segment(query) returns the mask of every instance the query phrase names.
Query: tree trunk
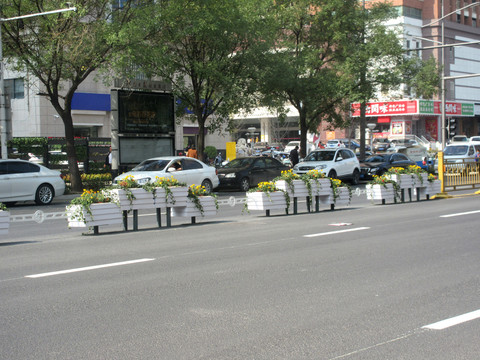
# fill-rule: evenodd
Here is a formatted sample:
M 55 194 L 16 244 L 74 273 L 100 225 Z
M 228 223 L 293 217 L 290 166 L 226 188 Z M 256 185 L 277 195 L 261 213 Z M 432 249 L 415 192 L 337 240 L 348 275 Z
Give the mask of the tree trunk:
M 199 160 L 202 161 L 204 160 L 204 156 L 205 138 L 205 120 L 202 115 L 197 115 L 197 119 L 199 131 L 198 135 L 197 154 Z
M 366 141 L 365 137 L 366 121 L 366 101 L 362 101 L 360 105 L 360 155 L 359 159 L 364 161 L 365 157 L 365 149 Z
M 300 117 L 300 150 L 299 157 L 304 159 L 307 154 L 307 134 L 308 130 L 306 120 L 306 112 L 304 109 L 300 109 L 299 113 Z
M 83 192 L 83 187 L 79 170 L 78 166 L 74 140 L 73 121 L 70 113 L 63 113 L 62 119 L 64 123 L 66 144 L 66 150 L 68 161 L 68 166 L 70 174 L 71 184 L 71 188 L 72 192 L 79 193 Z

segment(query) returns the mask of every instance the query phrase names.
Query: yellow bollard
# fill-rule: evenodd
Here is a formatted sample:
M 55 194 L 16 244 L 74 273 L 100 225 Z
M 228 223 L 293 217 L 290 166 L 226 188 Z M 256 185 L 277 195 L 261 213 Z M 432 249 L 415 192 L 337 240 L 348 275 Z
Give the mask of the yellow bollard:
M 453 197 L 449 195 L 445 191 L 445 182 L 444 173 L 445 169 L 444 162 L 444 155 L 443 151 L 439 151 L 441 152 L 438 152 L 438 175 L 439 179 L 441 182 L 441 192 L 438 194 L 433 196 L 432 199 L 445 198 L 449 198 Z

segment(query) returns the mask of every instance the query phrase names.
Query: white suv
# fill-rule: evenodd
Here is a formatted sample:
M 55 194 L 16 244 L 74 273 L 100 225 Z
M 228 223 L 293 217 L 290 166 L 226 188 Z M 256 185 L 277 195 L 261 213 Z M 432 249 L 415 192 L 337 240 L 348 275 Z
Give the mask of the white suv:
M 358 184 L 360 176 L 360 165 L 358 160 L 354 153 L 350 149 L 344 148 L 339 148 L 337 149 L 322 149 L 313 151 L 294 167 L 293 172 L 297 174 L 303 174 L 315 169 L 321 171 L 331 178 L 348 179 L 354 185 Z

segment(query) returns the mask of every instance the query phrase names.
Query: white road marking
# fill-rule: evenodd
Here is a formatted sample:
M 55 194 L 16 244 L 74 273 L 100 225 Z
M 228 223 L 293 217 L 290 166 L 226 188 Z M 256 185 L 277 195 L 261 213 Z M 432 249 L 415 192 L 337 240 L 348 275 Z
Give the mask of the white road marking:
M 349 226 L 354 224 L 351 223 L 333 223 L 328 225 L 332 226 Z
M 422 327 L 422 328 L 434 330 L 442 330 L 456 325 L 476 319 L 480 318 L 480 310 L 477 310 L 472 312 L 461 315 L 447 319 L 428 325 Z
M 349 229 L 334 231 L 321 233 L 304 235 L 304 237 L 317 237 L 321 236 L 337 234 L 342 233 L 357 231 L 370 229 L 370 227 L 360 227 L 358 228 Z
M 92 266 L 80 268 L 64 270 L 52 272 L 36 274 L 32 275 L 24 276 L 27 278 L 36 278 L 52 276 L 78 272 L 94 270 L 98 269 L 118 266 L 127 265 L 156 260 L 152 258 L 143 258 L 145 259 L 140 259 L 121 262 L 106 264 Z
M 477 211 L 473 211 L 460 213 L 451 214 L 443 215 L 439 216 L 442 218 L 454 217 L 458 216 L 469 215 L 473 214 L 480 213 L 480 210 L 475 210 Z

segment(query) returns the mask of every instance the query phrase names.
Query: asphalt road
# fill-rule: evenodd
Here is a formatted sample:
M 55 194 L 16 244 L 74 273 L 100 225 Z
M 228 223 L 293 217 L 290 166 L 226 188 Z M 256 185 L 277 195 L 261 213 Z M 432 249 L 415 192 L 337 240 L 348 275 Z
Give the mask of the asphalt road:
M 300 215 L 273 214 L 269 218 L 259 211 L 241 215 L 241 207 L 222 207 L 218 218 L 193 225 L 178 222 L 171 228 L 156 229 L 154 217 L 146 214 L 141 218 L 141 231 L 135 232 L 107 231 L 98 236 L 83 235 L 78 231 L 54 231 L 66 227 L 65 220 L 52 220 L 35 226 L 14 224 L 15 239 L 0 243 L 0 359 L 478 359 L 480 324 L 480 247 L 478 235 L 479 198 L 471 197 L 417 202 L 393 205 L 372 205 L 361 197 L 354 197 L 352 207 L 307 214 L 300 203 Z M 446 323 L 436 324 L 444 319 L 453 319 Z

